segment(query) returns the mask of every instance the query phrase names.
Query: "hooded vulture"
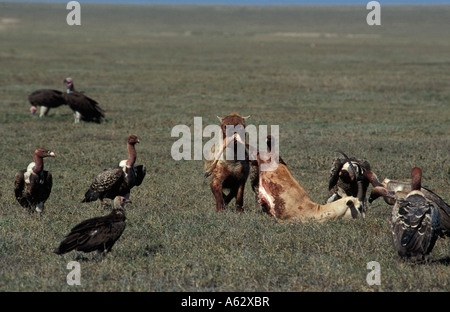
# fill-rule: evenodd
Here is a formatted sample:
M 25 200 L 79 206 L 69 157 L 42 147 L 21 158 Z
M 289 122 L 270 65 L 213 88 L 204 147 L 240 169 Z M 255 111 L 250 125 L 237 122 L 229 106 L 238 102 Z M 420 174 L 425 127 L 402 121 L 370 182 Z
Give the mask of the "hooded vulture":
M 52 177 L 51 173 L 43 169 L 44 167 L 43 158 L 48 157 L 54 157 L 55 153 L 43 148 L 37 148 L 33 155 L 34 162 L 31 162 L 26 169 L 20 170 L 15 174 L 14 188 L 15 196 L 20 205 L 33 211 L 42 212 L 44 208 L 44 204 L 50 195 L 52 187 Z
M 130 201 L 118 195 L 114 200 L 114 207 L 110 214 L 105 216 L 91 218 L 83 221 L 71 229 L 70 233 L 66 235 L 65 239 L 60 243 L 59 247 L 54 250 L 54 253 L 61 255 L 73 250 L 80 251 L 87 253 L 94 251 L 101 252 L 103 259 L 109 251 L 110 252 L 113 246 L 122 234 L 126 226 L 125 218 L 124 204 Z
M 105 199 L 113 199 L 117 196 L 124 196 L 128 199 L 130 195 L 130 190 L 135 186 L 139 186 L 142 182 L 146 174 L 146 167 L 143 165 L 135 166 L 135 163 L 137 156 L 135 145 L 140 142 L 139 138 L 134 135 L 130 135 L 127 140 L 128 155 L 128 159 L 120 161 L 119 166 L 104 170 L 96 176 L 85 195 L 85 197 L 82 202 L 91 202 L 100 199 L 103 205 L 107 206 Z
M 88 122 L 92 122 L 101 123 L 103 118 L 105 117 L 103 109 L 99 105 L 96 101 L 88 97 L 81 92 L 76 91 L 74 87 L 73 78 L 65 78 L 64 81 L 67 88 L 67 92 L 64 97 L 67 103 L 74 113 L 75 123 L 79 123 L 81 119 L 82 120 Z

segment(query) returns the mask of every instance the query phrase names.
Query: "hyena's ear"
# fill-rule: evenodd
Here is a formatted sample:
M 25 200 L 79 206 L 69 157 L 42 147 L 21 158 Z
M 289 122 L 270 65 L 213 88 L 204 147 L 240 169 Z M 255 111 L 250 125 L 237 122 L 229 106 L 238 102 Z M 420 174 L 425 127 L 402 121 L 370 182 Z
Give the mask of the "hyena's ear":
M 245 120 L 251 117 L 249 116 L 251 115 L 245 117 L 241 117 Z
M 223 121 L 224 117 L 221 117 L 217 116 L 217 117 L 220 121 L 221 123 Z

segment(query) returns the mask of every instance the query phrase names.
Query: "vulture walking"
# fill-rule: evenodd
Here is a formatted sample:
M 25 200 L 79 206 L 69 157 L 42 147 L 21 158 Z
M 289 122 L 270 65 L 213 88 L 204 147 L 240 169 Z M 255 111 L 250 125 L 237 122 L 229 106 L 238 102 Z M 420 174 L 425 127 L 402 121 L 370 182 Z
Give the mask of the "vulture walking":
M 118 195 L 114 200 L 114 208 L 109 215 L 91 218 L 83 221 L 71 229 L 70 233 L 66 235 L 65 239 L 60 243 L 59 247 L 54 250 L 54 253 L 61 255 L 73 250 L 80 251 L 87 253 L 94 251 L 102 254 L 103 259 L 111 250 L 116 241 L 121 237 L 126 225 L 125 220 L 126 220 L 124 208 L 125 204 L 130 201 Z
M 54 152 L 48 150 L 43 148 L 37 148 L 33 155 L 34 162 L 31 162 L 26 169 L 20 170 L 15 174 L 14 189 L 15 196 L 20 205 L 33 211 L 42 212 L 44 208 L 44 204 L 50 195 L 52 187 L 52 174 L 48 171 L 44 170 L 43 158 L 48 157 L 53 157 L 55 156 Z
M 30 111 L 31 114 L 35 114 L 39 105 L 40 107 L 40 112 L 39 117 L 43 117 L 47 116 L 48 112 L 49 112 L 50 108 L 55 108 L 66 104 L 66 100 L 65 100 L 63 92 L 57 90 L 47 89 L 40 89 L 35 91 L 28 95 L 28 100 L 31 104 Z
M 370 165 L 367 161 L 357 159 L 353 157 L 350 158 L 342 152 L 338 151 L 340 153 L 344 156 L 344 159 L 340 158 L 335 159 L 330 170 L 328 190 L 329 192 L 328 198 L 326 202 L 329 203 L 333 202 L 347 196 L 357 197 L 357 194 L 361 194 L 357 189 L 362 186 L 362 193 L 363 198 L 362 206 L 364 211 L 360 212 L 364 215 L 367 205 L 366 193 L 370 182 L 367 176 L 367 171 L 371 170 Z M 362 181 L 362 183 L 358 183 L 358 181 Z
M 85 195 L 85 197 L 82 202 L 91 202 L 100 199 L 105 209 L 108 205 L 105 199 L 113 199 L 117 196 L 124 196 L 128 199 L 130 195 L 130 190 L 135 186 L 139 186 L 142 182 L 146 174 L 146 167 L 143 165 L 135 166 L 135 163 L 137 156 L 135 145 L 141 141 L 136 135 L 130 135 L 127 140 L 128 155 L 128 159 L 120 161 L 119 166 L 104 170 L 96 176 Z
M 64 96 L 66 102 L 74 113 L 75 123 L 79 123 L 81 119 L 82 120 L 88 122 L 92 122 L 101 123 L 103 118 L 105 117 L 103 109 L 99 105 L 96 101 L 88 97 L 81 92 L 76 91 L 74 87 L 73 78 L 65 78 L 64 81 L 67 88 L 67 92 Z

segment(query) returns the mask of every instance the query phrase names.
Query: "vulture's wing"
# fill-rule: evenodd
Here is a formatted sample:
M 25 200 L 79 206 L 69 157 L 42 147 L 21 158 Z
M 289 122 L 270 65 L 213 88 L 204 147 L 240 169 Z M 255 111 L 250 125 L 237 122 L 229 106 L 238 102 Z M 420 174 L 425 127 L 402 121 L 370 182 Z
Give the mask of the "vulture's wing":
M 339 179 L 339 173 L 341 170 L 345 162 L 338 158 L 336 158 L 333 162 L 332 166 L 330 170 L 329 181 L 328 189 L 330 190 L 334 188 L 336 186 Z
M 88 191 L 85 194 L 85 198 L 82 202 L 87 202 L 94 201 L 98 199 L 102 193 L 105 193 L 114 188 L 119 187 L 122 182 L 124 178 L 124 173 L 121 167 L 115 167 L 113 168 L 107 169 L 98 174 L 90 186 Z
M 145 165 L 137 165 L 139 166 L 135 166 L 136 170 L 136 180 L 135 185 L 137 186 L 141 185 L 141 184 L 143 180 L 146 175 L 146 169 Z

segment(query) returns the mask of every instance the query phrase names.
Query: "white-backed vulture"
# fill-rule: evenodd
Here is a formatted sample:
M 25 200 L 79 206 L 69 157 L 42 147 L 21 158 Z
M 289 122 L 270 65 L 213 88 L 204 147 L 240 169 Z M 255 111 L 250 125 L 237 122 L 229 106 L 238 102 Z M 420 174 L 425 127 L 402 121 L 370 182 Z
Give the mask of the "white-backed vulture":
M 381 196 L 387 204 L 394 205 L 396 201 L 396 198 L 405 198 L 407 194 L 412 191 L 412 183 L 407 181 L 393 180 L 385 178 L 381 183 L 373 172 L 368 171 L 367 174 L 373 186 L 373 189 L 369 198 L 369 204 Z M 441 236 L 450 237 L 450 205 L 445 202 L 441 197 L 429 189 L 423 186 L 421 186 L 420 190 L 427 200 L 434 202 L 439 207 L 440 221 L 440 232 Z
M 391 235 L 394 248 L 398 253 L 401 258 L 415 260 L 423 260 L 425 256 L 431 252 L 440 233 L 440 219 L 439 206 L 433 201 L 428 199 L 421 190 L 422 169 L 415 167 L 411 171 L 411 187 L 409 192 L 390 190 L 382 185 L 376 185 L 373 189 L 371 195 L 371 199 L 381 196 L 388 198 L 394 201 L 391 220 Z
M 130 195 L 130 190 L 135 186 L 139 186 L 142 182 L 146 174 L 146 167 L 143 165 L 135 166 L 135 163 L 137 156 L 135 145 L 141 141 L 136 135 L 130 135 L 127 140 L 128 158 L 119 162 L 119 166 L 104 170 L 97 175 L 87 191 L 82 202 L 91 202 L 99 199 L 102 201 L 102 205 L 107 205 L 104 199 L 113 199 L 117 196 L 124 196 L 128 199 Z

